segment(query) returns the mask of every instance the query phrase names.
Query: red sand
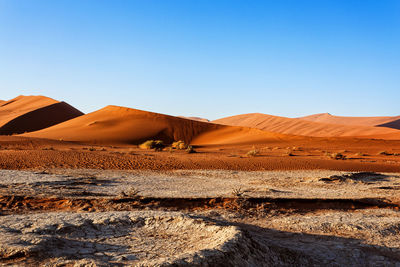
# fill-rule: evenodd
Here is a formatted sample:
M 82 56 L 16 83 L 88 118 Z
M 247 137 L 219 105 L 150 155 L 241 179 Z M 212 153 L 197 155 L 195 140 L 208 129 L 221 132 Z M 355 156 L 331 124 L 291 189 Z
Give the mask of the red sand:
M 226 125 L 251 127 L 272 132 L 294 135 L 321 137 L 343 137 L 347 136 L 373 138 L 381 136 L 391 139 L 400 140 L 400 131 L 398 130 L 384 127 L 360 126 L 355 126 L 331 124 L 306 121 L 306 120 L 281 117 L 257 113 L 250 114 L 245 114 L 219 119 L 212 122 Z
M 42 96 L 19 96 L 1 104 L 0 109 L 0 134 L 5 134 L 9 135 L 17 133 L 21 133 L 33 131 L 45 128 L 76 117 L 84 114 L 83 113 L 64 102 L 60 102 L 50 98 Z

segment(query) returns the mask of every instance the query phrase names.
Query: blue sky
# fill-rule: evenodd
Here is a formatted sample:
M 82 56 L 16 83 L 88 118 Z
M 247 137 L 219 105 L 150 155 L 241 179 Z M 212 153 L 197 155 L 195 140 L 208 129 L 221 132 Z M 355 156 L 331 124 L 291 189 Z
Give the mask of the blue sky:
M 292 117 L 324 112 L 340 115 L 399 115 L 400 81 L 400 0 L 304 0 L 244 1 L 234 0 L 137 0 L 56 0 L 0 0 L 0 99 L 9 99 L 21 94 L 39 94 L 66 101 L 85 112 L 90 112 L 111 104 L 175 115 L 199 116 L 213 119 L 236 114 L 256 112 Z

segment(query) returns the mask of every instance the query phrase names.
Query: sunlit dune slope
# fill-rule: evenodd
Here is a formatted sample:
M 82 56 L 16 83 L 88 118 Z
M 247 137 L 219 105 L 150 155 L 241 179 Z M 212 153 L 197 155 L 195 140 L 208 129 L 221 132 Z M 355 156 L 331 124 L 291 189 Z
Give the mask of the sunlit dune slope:
M 265 144 L 271 141 L 281 140 L 282 142 L 303 139 L 304 137 L 295 136 L 287 135 L 265 131 L 253 128 L 233 126 L 226 126 L 216 130 L 203 133 L 193 139 L 192 144 L 197 145 L 212 145 L 245 144 L 253 145 L 258 144 Z
M 50 98 L 42 96 L 19 96 L 8 101 L 5 101 L 0 104 L 0 134 L 7 134 L 7 135 L 34 131 L 49 127 L 76 117 L 83 115 L 83 113 L 68 104 L 64 102 L 60 102 Z
M 257 113 L 253 113 L 251 114 L 245 114 L 219 119 L 212 122 L 215 123 L 226 125 L 250 127 L 273 132 L 294 135 L 321 137 L 337 137 L 352 136 L 372 138 L 375 136 L 385 136 L 390 139 L 400 139 L 400 132 L 399 130 L 383 127 L 361 126 L 340 125 L 312 122 L 300 119 L 295 119 L 275 116 Z
M 336 116 L 332 115 L 328 113 L 323 113 L 317 114 L 298 118 L 300 119 L 315 122 L 333 124 L 347 125 L 358 126 L 384 126 L 390 128 L 400 129 L 400 116 L 390 116 L 368 117 L 358 117 Z
M 102 109 L 37 132 L 25 134 L 22 136 L 56 139 L 62 139 L 66 141 L 73 141 L 95 143 L 114 143 L 137 144 L 146 140 L 153 139 L 159 139 L 169 143 L 175 140 L 182 140 L 186 142 L 196 141 L 196 144 L 213 144 L 220 141 L 225 143 L 246 141 L 251 142 L 254 138 L 258 140 L 264 138 L 265 140 L 273 138 L 278 138 L 283 135 L 273 134 L 255 129 L 246 129 L 242 127 L 234 127 L 226 126 L 186 119 L 155 113 L 123 107 L 113 106 L 108 106 Z

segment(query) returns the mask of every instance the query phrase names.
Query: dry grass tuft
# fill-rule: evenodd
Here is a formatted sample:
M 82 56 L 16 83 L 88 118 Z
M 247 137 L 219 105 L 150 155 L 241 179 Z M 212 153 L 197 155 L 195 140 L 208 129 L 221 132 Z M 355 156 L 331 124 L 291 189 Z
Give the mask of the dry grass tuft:
M 243 191 L 241 187 L 237 188 L 232 189 L 232 192 L 231 192 L 234 197 L 243 197 L 245 196 L 245 192 Z

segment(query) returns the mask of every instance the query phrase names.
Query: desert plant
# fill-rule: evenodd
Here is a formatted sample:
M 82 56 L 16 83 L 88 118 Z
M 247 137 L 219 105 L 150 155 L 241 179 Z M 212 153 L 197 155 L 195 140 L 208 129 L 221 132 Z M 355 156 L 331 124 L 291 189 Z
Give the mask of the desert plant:
M 254 148 L 253 149 L 247 152 L 246 155 L 249 157 L 254 157 L 258 155 L 259 155 L 259 150 L 258 150 Z
M 88 151 L 96 151 L 96 148 L 92 147 L 88 149 L 90 150 Z
M 386 151 L 382 151 L 377 154 L 381 155 L 392 155 L 392 154 Z
M 364 156 L 368 156 L 368 154 L 360 152 L 359 152 L 355 155 L 358 156 L 362 156 L 360 157 Z
M 232 189 L 232 192 L 231 192 L 234 197 L 242 197 L 244 196 L 244 192 L 241 187 L 236 188 Z
M 164 142 L 161 140 L 156 140 L 154 143 L 153 147 L 155 151 L 162 151 L 165 147 Z
M 174 149 L 176 149 L 180 150 L 187 149 L 188 145 L 184 143 L 186 142 L 180 140 L 179 141 L 173 142 L 171 146 Z
M 126 191 L 122 191 L 120 195 L 121 197 L 138 198 L 139 196 L 140 191 L 136 188 L 132 186 L 133 187 L 128 188 Z
M 139 145 L 139 148 L 144 149 L 152 149 L 154 144 L 154 140 L 148 140 L 143 143 Z
M 346 159 L 346 156 L 341 153 L 333 153 L 329 155 L 331 156 L 330 157 L 333 159 L 338 160 L 342 160 Z
M 195 148 L 194 150 L 193 146 L 189 145 L 186 150 L 186 152 L 190 154 L 191 153 L 196 153 Z
M 164 142 L 161 140 L 148 140 L 143 143 L 139 145 L 139 148 L 144 149 L 153 149 L 157 151 L 162 151 L 165 147 Z
M 287 151 L 286 155 L 289 156 L 294 156 L 294 153 L 291 151 Z

